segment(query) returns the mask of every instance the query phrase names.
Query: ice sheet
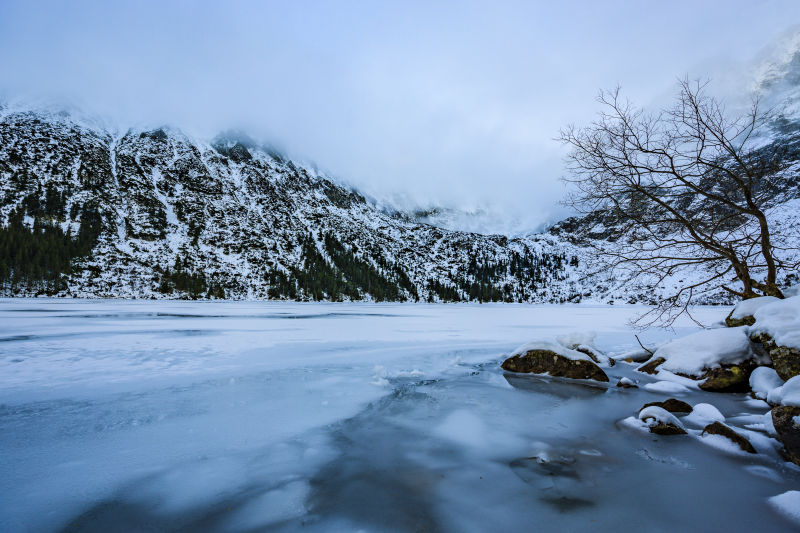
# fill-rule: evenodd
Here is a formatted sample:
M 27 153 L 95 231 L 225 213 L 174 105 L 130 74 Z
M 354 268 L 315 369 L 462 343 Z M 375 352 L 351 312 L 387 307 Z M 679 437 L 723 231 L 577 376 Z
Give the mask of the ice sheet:
M 531 340 L 585 331 L 597 331 L 596 347 L 607 353 L 623 353 L 639 346 L 626 322 L 642 309 L 624 306 L 429 305 L 225 303 L 118 301 L 0 300 L 0 531 L 46 531 L 69 527 L 84 531 L 167 530 L 384 531 L 528 531 L 533 523 L 540 530 L 597 531 L 645 525 L 651 530 L 786 530 L 790 525 L 766 504 L 767 498 L 797 487 L 800 477 L 768 446 L 755 457 L 732 456 L 684 436 L 662 437 L 621 427 L 619 421 L 635 415 L 644 403 L 667 399 L 664 392 L 615 388 L 619 378 L 635 378 L 641 386 L 658 381 L 621 362 L 609 369 L 609 386 L 502 372 L 498 364 L 516 347 Z M 740 395 L 718 395 L 689 388 L 680 398 L 692 404 L 711 403 L 725 416 L 751 421 L 768 411 Z M 697 330 L 685 322 L 673 331 L 649 331 L 639 337 L 649 347 Z M 729 310 L 703 307 L 693 313 L 702 320 L 713 322 Z

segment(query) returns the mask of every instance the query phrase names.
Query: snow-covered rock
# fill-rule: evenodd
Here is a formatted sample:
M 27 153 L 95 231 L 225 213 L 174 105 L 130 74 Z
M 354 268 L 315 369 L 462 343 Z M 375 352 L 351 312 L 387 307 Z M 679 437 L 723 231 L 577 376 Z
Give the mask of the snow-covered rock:
M 701 377 L 709 369 L 718 368 L 724 365 L 732 365 L 744 362 L 753 356 L 749 338 L 745 327 L 725 328 L 703 330 L 677 339 L 662 346 L 654 353 L 653 359 L 662 358 L 666 360 L 660 365 L 660 369 L 667 370 L 675 373 Z
M 649 374 L 689 376 L 703 381 L 698 385 L 701 389 L 712 392 L 731 392 L 748 390 L 748 379 L 750 373 L 756 365 L 756 359 L 746 327 L 706 329 L 675 340 L 660 346 L 649 361 L 636 370 Z
M 699 403 L 694 405 L 691 413 L 682 419 L 688 424 L 700 427 L 704 427 L 714 422 L 724 422 L 725 418 L 719 410 L 713 405 L 706 403 Z
M 773 368 L 765 367 L 759 367 L 754 369 L 750 376 L 749 381 L 751 389 L 756 397 L 763 400 L 767 400 L 770 392 L 782 386 L 784 382 Z
M 754 454 L 758 453 L 748 439 L 724 424 L 717 421 L 706 426 L 701 433 L 701 438 L 711 439 L 712 440 L 716 438 L 723 438 L 735 445 L 741 450 L 745 452 Z
M 596 347 L 595 342 L 596 333 L 591 330 L 586 332 L 574 332 L 556 337 L 556 342 L 569 349 L 581 352 L 587 355 L 596 363 L 608 366 L 614 366 L 615 361 L 610 358 Z
M 587 379 L 604 382 L 609 381 L 608 376 L 603 371 L 587 354 L 567 348 L 559 344 L 546 341 L 536 341 L 519 347 L 502 363 L 502 368 L 508 371 L 525 373 L 546 374 L 557 377 L 562 377 L 574 379 Z
M 664 380 L 646 384 L 643 388 L 651 392 L 669 394 L 680 394 L 688 391 L 687 387 L 674 381 Z
M 794 296 L 783 300 L 778 300 L 758 308 L 753 315 L 756 321 L 751 330 L 751 334 L 768 334 L 776 345 L 800 349 L 800 296 Z
M 741 301 L 737 304 L 725 320 L 726 325 L 730 327 L 736 327 L 746 325 L 751 325 L 755 322 L 754 315 L 755 311 L 767 304 L 780 301 L 778 298 L 771 296 L 763 296 L 765 297 L 754 298 Z
M 638 419 L 646 424 L 649 428 L 650 432 L 663 435 L 667 435 L 686 434 L 683 424 L 670 412 L 660 407 L 654 406 L 642 408 L 638 415 Z
M 510 357 L 518 356 L 533 351 L 549 351 L 571 360 L 576 360 L 591 361 L 591 359 L 587 354 L 568 348 L 561 344 L 548 341 L 533 341 L 517 347 L 510 355 Z
M 626 377 L 622 377 L 618 382 L 616 386 L 620 388 L 638 388 L 638 385 L 632 380 Z
M 787 379 L 800 374 L 800 296 L 794 296 L 789 298 L 772 302 L 757 309 L 754 314 L 755 323 L 750 329 L 750 333 L 753 338 L 761 341 L 768 352 L 776 371 L 781 378 Z
M 782 385 L 776 387 L 769 390 L 767 394 L 767 401 L 772 404 L 779 404 L 789 406 L 800 407 L 800 376 L 795 376 L 787 381 Z

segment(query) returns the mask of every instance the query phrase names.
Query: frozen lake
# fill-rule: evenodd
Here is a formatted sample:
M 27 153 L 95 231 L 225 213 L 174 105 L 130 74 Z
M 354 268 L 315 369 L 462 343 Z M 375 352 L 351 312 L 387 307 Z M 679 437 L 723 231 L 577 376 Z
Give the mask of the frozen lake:
M 221 303 L 118 301 L 0 300 L 0 531 L 422 531 L 788 531 L 792 527 L 767 505 L 766 498 L 800 487 L 800 470 L 780 460 L 771 446 L 754 441 L 759 455 L 732 454 L 712 447 L 694 437 L 656 437 L 617 424 L 647 403 L 670 395 L 613 388 L 619 377 L 631 376 L 643 384 L 654 380 L 621 363 L 608 370 L 611 388 L 505 374 L 498 365 L 518 344 L 575 331 L 596 330 L 599 348 L 618 353 L 638 346 L 626 321 L 642 309 L 627 307 L 476 305 Z M 690 403 L 711 402 L 734 424 L 741 426 L 766 412 L 742 395 L 717 395 L 695 391 L 676 396 Z M 653 343 L 698 329 L 687 321 L 673 331 L 646 331 L 641 339 Z M 709 323 L 724 317 L 725 309 L 703 308 L 696 315 Z

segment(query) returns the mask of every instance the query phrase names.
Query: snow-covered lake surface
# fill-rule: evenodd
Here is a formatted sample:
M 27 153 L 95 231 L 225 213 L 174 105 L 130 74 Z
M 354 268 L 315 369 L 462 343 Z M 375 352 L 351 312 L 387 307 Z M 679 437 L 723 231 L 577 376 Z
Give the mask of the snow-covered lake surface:
M 0 300 L 0 531 L 262 531 L 766 531 L 788 531 L 792 526 L 769 505 L 768 498 L 800 487 L 800 470 L 780 460 L 769 438 L 755 438 L 766 407 L 742 395 L 615 388 L 618 378 L 627 376 L 643 385 L 655 380 L 623 363 L 609 369 L 610 388 L 504 373 L 498 365 L 518 344 L 576 331 L 596 330 L 599 349 L 618 353 L 638 346 L 626 322 L 641 308 L 588 306 L 226 303 L 34 300 Z M 692 436 L 659 437 L 619 424 L 645 404 L 673 396 L 693 404 L 712 402 L 733 425 L 752 424 L 757 455 L 737 453 Z M 645 331 L 641 340 L 654 344 L 698 329 L 687 321 L 672 331 Z M 697 309 L 698 317 L 710 323 L 724 317 L 724 308 Z

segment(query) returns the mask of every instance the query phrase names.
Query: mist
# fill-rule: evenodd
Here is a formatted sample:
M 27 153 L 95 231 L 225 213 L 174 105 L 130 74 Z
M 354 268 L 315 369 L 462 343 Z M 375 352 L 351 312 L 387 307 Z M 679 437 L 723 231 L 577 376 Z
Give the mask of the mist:
M 751 59 L 800 20 L 800 3 L 793 1 L 682 1 L 663 4 L 618 1 L 557 3 L 307 2 L 22 2 L 5 0 L 0 6 L 0 97 L 6 100 L 57 100 L 103 117 L 124 128 L 171 125 L 207 139 L 228 128 L 241 129 L 280 148 L 291 157 L 310 162 L 373 197 L 401 208 L 442 206 L 477 212 L 487 231 L 530 232 L 568 213 L 561 205 L 564 148 L 554 139 L 562 126 L 590 121 L 598 108 L 594 98 L 599 89 L 620 85 L 632 100 L 645 104 L 667 99 L 678 76 L 717 76 L 730 94 L 748 88 Z

